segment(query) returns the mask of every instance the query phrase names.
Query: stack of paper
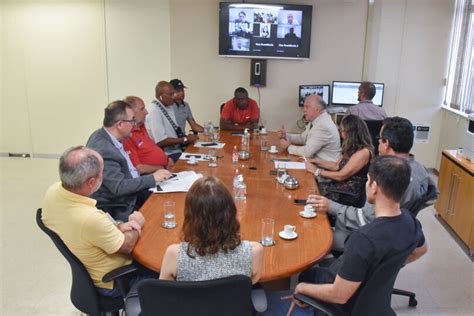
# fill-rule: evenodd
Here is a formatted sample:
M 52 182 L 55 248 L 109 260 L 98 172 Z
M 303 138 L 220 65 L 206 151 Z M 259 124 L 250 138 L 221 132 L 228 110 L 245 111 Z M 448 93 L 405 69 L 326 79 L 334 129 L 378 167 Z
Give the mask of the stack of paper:
M 157 193 L 183 192 L 187 192 L 193 183 L 198 179 L 202 177 L 202 175 L 193 171 L 184 171 L 182 172 L 176 173 L 177 176 L 168 180 L 163 181 L 157 184 L 156 188 L 151 188 L 150 191 Z
M 303 170 L 306 169 L 305 163 L 303 162 L 286 161 L 282 161 L 274 160 L 275 168 L 278 168 L 278 165 L 284 163 L 286 169 L 299 169 Z
M 179 158 L 181 160 L 189 160 L 190 157 L 195 157 L 196 161 L 207 161 L 209 160 L 209 156 L 205 154 L 201 154 L 195 153 L 197 154 L 187 153 L 183 152 Z

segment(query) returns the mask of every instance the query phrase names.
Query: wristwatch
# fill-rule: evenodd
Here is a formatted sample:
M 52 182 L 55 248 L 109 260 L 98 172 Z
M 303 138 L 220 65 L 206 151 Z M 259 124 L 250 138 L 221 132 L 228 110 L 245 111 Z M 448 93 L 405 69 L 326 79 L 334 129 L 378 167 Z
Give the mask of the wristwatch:
M 188 140 L 186 136 L 185 138 L 184 136 L 183 141 L 184 144 L 188 142 Z
M 322 170 L 319 168 L 318 167 L 314 173 L 315 178 L 316 177 L 320 176 L 320 174 Z

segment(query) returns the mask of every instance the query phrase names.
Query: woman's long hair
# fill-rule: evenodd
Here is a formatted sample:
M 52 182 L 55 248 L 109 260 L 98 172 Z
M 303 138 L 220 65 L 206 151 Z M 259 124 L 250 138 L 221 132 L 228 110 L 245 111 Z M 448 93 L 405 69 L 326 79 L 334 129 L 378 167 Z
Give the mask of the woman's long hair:
M 230 250 L 234 249 L 241 243 L 240 236 L 240 225 L 236 217 L 237 211 L 232 196 L 222 181 L 214 177 L 211 176 L 198 179 L 191 187 L 185 199 L 184 216 L 184 221 L 182 229 L 182 240 L 188 243 L 187 255 L 193 257 L 191 250 L 192 248 L 200 256 L 212 255 L 222 250 L 226 253 Z
M 364 120 L 355 115 L 349 115 L 344 117 L 340 124 L 340 129 L 346 133 L 346 137 L 343 141 L 341 150 L 344 158 L 348 159 L 356 152 L 362 149 L 366 148 L 373 152 L 373 146 L 371 137 L 367 126 Z

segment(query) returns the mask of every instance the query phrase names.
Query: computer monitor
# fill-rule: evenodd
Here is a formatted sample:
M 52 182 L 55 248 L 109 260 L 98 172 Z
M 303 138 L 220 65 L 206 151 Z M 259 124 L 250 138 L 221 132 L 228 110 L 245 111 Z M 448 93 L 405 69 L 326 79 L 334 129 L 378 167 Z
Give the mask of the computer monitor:
M 327 105 L 328 103 L 329 105 L 330 93 L 330 86 L 328 85 L 300 85 L 299 88 L 299 106 L 303 108 L 305 98 L 308 96 L 313 95 L 320 95 Z
M 332 96 L 331 103 L 334 105 L 344 105 L 348 106 L 353 105 L 359 103 L 358 98 L 358 89 L 361 83 L 362 82 L 337 81 L 333 81 L 332 86 Z M 374 83 L 376 89 L 376 93 L 373 99 L 372 98 L 373 103 L 379 106 L 383 105 L 384 83 Z

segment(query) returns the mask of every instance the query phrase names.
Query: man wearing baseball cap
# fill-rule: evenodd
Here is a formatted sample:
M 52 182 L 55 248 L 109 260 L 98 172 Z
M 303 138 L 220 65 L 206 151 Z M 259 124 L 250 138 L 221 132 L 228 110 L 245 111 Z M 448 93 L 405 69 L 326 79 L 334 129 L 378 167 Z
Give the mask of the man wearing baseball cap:
M 174 79 L 169 82 L 174 87 L 174 106 L 176 106 L 175 111 L 175 115 L 178 126 L 180 126 L 182 131 L 185 132 L 186 122 L 187 121 L 192 129 L 195 133 L 204 131 L 203 127 L 196 122 L 193 117 L 192 112 L 188 103 L 184 101 L 185 93 L 184 89 L 187 88 L 180 79 Z

